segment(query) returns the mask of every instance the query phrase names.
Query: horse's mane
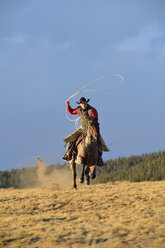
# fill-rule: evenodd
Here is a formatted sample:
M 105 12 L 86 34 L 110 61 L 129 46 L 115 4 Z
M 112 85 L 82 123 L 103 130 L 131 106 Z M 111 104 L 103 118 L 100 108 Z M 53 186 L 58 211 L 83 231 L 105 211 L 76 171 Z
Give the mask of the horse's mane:
M 100 131 L 100 130 L 98 121 L 96 119 L 92 118 L 86 118 L 88 119 L 88 123 L 91 125 L 94 125 L 96 129 L 98 136 Z M 84 130 L 80 136 L 78 138 L 76 142 L 76 146 L 83 140 L 84 140 L 87 135 L 87 130 Z
M 87 134 L 87 132 L 85 129 L 78 138 L 76 142 L 76 148 L 82 141 L 83 140 L 84 140 Z

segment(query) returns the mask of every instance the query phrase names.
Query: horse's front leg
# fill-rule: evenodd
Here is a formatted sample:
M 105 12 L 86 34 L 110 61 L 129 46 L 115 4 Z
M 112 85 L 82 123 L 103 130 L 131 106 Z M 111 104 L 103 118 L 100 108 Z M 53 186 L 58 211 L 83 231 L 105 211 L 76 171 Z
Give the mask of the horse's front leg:
M 80 178 L 80 183 L 84 183 L 84 178 L 85 168 L 85 164 L 83 162 L 80 166 L 81 166 L 83 167 L 82 172 Z
M 70 165 L 71 171 L 72 169 L 73 183 L 73 188 L 77 189 L 76 179 L 77 175 L 76 170 L 76 165 L 75 160 L 71 160 Z
M 85 174 L 86 182 L 87 185 L 90 185 L 90 175 L 89 177 L 90 168 L 87 166 L 85 170 Z

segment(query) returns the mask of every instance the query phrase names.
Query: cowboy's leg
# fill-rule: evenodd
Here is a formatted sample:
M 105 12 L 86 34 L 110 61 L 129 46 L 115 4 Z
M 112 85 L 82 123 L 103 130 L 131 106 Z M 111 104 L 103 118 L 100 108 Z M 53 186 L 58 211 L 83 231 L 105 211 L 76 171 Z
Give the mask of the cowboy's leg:
M 102 147 L 101 136 L 99 132 L 97 139 L 98 147 L 98 158 L 97 165 L 99 166 L 103 166 L 102 154 L 103 152 L 102 151 Z
M 101 134 L 98 135 L 100 136 L 99 139 L 100 144 L 102 153 L 103 151 L 108 152 L 109 150 L 104 141 L 103 136 L 102 138 Z
M 68 148 L 64 156 L 63 155 L 63 160 L 69 161 L 69 159 L 70 161 L 72 157 L 72 153 L 75 147 L 75 142 L 82 132 L 83 130 L 80 126 L 77 130 L 76 128 L 76 131 L 64 139 L 64 141 L 68 143 Z
M 109 150 L 105 143 L 103 138 L 100 133 L 99 133 L 97 141 L 98 141 L 98 148 L 99 146 L 98 153 L 98 161 L 97 165 L 99 166 L 103 166 L 102 154 L 104 150 L 105 151 L 108 152 Z

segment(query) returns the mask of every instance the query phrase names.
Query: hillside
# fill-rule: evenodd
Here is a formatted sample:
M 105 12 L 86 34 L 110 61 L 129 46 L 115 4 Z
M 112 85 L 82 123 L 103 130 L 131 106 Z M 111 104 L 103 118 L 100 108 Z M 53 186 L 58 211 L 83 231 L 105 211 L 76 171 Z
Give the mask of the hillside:
M 124 182 L 119 182 L 86 186 L 79 186 L 78 190 L 58 190 L 54 188 L 28 189 L 0 189 L 0 247 L 16 248 L 26 248 L 33 247 L 46 248 L 62 247 L 72 248 L 89 248 L 87 247 L 99 248 L 164 248 L 165 240 L 165 213 L 164 209 L 165 203 L 165 181 L 155 182 L 142 182 L 138 183 Z
M 148 154 L 138 155 L 140 156 L 131 156 L 127 158 L 124 157 L 120 157 L 117 159 L 105 161 L 105 166 L 100 169 L 98 167 L 98 175 L 100 175 L 96 178 L 95 183 L 104 183 L 110 181 L 122 180 L 126 180 L 135 182 L 146 181 L 165 180 L 165 151 L 159 151 L 161 152 L 156 152 Z
M 110 181 L 115 182 L 113 181 L 125 180 L 134 182 L 147 181 L 152 181 L 165 180 L 165 151 L 162 151 L 149 154 L 144 154 L 140 156 L 131 156 L 127 158 L 121 157 L 112 160 L 104 161 L 105 165 L 101 168 L 97 167 L 97 178 L 91 183 L 105 183 Z M 44 175 L 50 178 L 46 181 L 58 180 L 57 181 L 65 176 L 65 180 L 70 179 L 71 173 L 68 162 L 67 164 L 61 165 L 46 165 L 45 163 L 43 167 L 41 164 L 33 167 L 27 167 L 20 169 L 13 169 L 9 171 L 0 171 L 0 188 L 9 188 L 7 187 L 22 188 L 36 187 L 40 186 L 40 178 L 44 183 Z M 77 166 L 79 170 L 82 169 L 78 166 Z M 61 177 L 56 176 L 59 174 Z

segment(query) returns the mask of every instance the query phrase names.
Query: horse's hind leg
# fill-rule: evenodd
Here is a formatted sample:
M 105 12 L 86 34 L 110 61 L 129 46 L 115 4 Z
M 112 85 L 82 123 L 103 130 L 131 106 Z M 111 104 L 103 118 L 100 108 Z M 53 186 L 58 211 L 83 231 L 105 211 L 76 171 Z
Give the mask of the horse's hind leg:
M 85 174 L 86 184 L 89 185 L 90 185 L 90 175 L 89 177 L 90 168 L 88 167 L 87 166 L 85 170 Z
M 91 179 L 94 179 L 96 176 L 96 169 L 94 165 L 90 167 L 91 175 Z
M 76 165 L 75 160 L 71 160 L 70 165 L 71 171 L 72 169 L 73 181 L 73 188 L 77 189 L 76 179 L 77 175 L 76 170 Z

